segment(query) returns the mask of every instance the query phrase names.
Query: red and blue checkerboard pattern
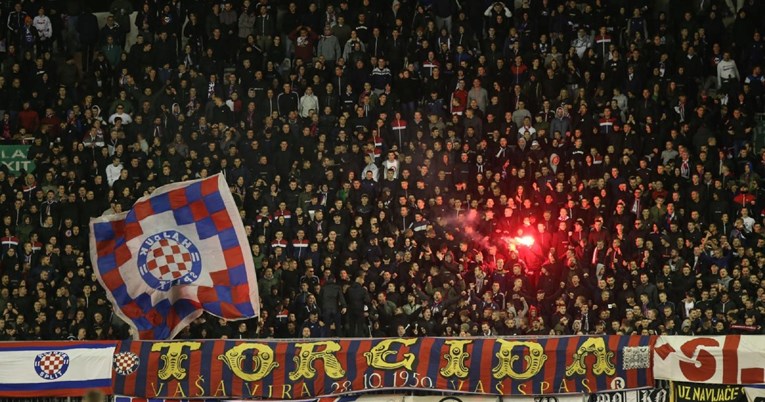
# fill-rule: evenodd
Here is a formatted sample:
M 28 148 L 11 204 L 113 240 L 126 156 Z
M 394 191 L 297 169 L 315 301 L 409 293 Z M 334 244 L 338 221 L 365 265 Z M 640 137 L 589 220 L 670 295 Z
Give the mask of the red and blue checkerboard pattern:
M 201 315 L 202 310 L 226 319 L 238 319 L 257 315 L 250 294 L 252 285 L 248 280 L 246 259 L 231 215 L 238 217 L 238 211 L 228 209 L 223 197 L 231 197 L 226 186 L 221 189 L 217 175 L 163 193 L 159 190 L 153 195 L 138 201 L 123 219 L 101 222 L 93 222 L 91 234 L 95 240 L 94 262 L 102 282 L 110 294 L 114 304 L 133 324 L 141 339 L 167 339 L 172 337 L 177 326 L 189 318 Z M 213 286 L 185 285 L 176 286 L 197 286 L 196 299 L 181 298 L 172 303 L 168 296 L 154 304 L 149 293 L 131 296 L 131 284 L 121 275 L 120 268 L 128 264 L 129 268 L 138 270 L 135 257 L 127 245 L 131 240 L 148 236 L 163 230 L 183 228 L 187 231 L 194 231 L 201 241 L 216 238 L 223 258 L 212 260 L 224 264 L 219 267 L 203 266 L 202 270 L 208 273 L 212 279 Z M 169 227 L 161 228 L 151 227 L 152 233 L 146 233 L 140 222 L 148 217 L 163 213 L 172 211 L 173 222 L 169 222 Z M 247 244 L 247 239 L 241 239 L 242 244 Z

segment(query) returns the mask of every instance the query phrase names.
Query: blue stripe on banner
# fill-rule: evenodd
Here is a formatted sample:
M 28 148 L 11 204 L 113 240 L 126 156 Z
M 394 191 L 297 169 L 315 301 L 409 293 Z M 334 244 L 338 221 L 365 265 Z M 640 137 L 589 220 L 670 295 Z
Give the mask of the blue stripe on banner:
M 435 386 L 437 380 L 440 374 L 439 372 L 440 366 L 439 364 L 429 364 L 428 367 L 427 377 L 428 377 L 430 381 L 426 380 L 422 382 L 423 388 L 427 387 L 431 385 Z M 440 361 L 441 357 L 440 354 L 446 338 L 435 338 L 431 348 L 431 352 L 430 361 Z
M 209 215 L 204 218 L 196 222 L 196 228 L 198 236 L 200 240 L 205 240 L 209 238 L 218 234 L 218 230 L 214 222 Z
M 247 273 L 244 263 L 236 266 L 228 268 L 228 273 L 231 286 L 235 286 L 247 284 Z
M 97 268 L 100 272 L 105 273 L 109 272 L 114 269 L 117 268 L 116 257 L 113 252 L 106 255 L 98 257 L 97 262 Z
M 577 337 L 563 337 L 558 339 L 558 343 L 555 354 L 555 361 L 546 361 L 546 365 L 550 365 L 553 369 L 553 377 L 555 383 L 559 384 L 561 380 L 565 378 L 565 368 L 568 357 L 568 347 L 570 342 L 576 342 Z M 543 369 L 541 373 L 544 379 L 545 370 Z
M 201 199 L 202 197 L 201 186 L 201 182 L 197 182 L 189 185 L 185 189 L 185 195 L 188 203 L 190 204 Z
M 112 226 L 110 222 L 106 222 L 104 223 L 95 223 L 93 226 L 94 235 L 97 239 L 101 240 L 106 239 L 112 239 L 115 235 Z
M 204 198 L 204 202 L 209 213 L 211 214 L 225 209 L 225 205 L 220 193 L 221 192 L 216 192 L 211 194 Z
M 169 199 L 169 193 L 165 193 L 160 195 L 152 196 L 149 200 L 153 211 L 155 215 L 171 210 Z
M 288 377 L 288 373 L 293 372 L 296 366 L 296 362 L 292 359 L 287 358 L 285 362 L 285 367 L 282 384 L 286 384 L 292 382 Z M 264 390 L 268 389 L 274 385 L 274 375 L 268 375 L 262 381 Z M 284 355 L 287 356 L 297 356 L 296 350 L 294 342 L 289 342 Z M 305 382 L 310 395 L 315 395 L 313 387 L 313 382 L 308 381 L 304 378 L 299 381 Z M 277 344 L 269 344 L 269 346 L 276 350 Z M 300 387 L 300 383 L 294 383 L 294 388 Z
M 194 223 L 194 219 L 191 210 L 188 206 L 183 206 L 179 208 L 172 211 L 177 224 L 180 226 Z
M 361 341 L 357 341 L 355 342 L 351 342 L 349 346 L 350 346 L 346 352 L 347 360 L 346 359 L 347 367 L 348 378 L 351 378 L 350 373 L 358 373 L 357 364 L 356 366 L 357 361 L 356 360 Z M 326 393 L 332 390 L 332 385 L 333 380 L 327 375 L 325 375 L 324 392 Z
M 218 234 L 221 246 L 223 250 L 227 250 L 233 248 L 241 246 L 239 240 L 237 237 L 235 229 L 233 227 L 229 227 L 220 231 Z
M 147 342 L 142 342 L 140 345 L 139 355 L 140 361 L 140 366 L 136 372 L 131 375 L 135 375 L 134 389 L 126 389 L 124 393 L 129 394 L 143 394 L 147 389 L 147 380 L 151 375 L 148 369 L 151 353 L 151 343 Z M 127 348 L 122 348 L 126 351 L 130 351 L 131 349 L 129 345 Z
M 132 300 L 127 291 L 127 287 L 124 283 L 112 290 L 112 294 L 114 298 L 118 305 L 123 306 L 129 304 Z
M 481 366 L 485 358 L 488 361 L 493 361 L 493 356 L 496 352 L 495 348 L 499 346 L 497 342 L 492 349 L 492 356 L 483 356 L 483 352 L 479 342 L 471 342 L 472 350 L 469 363 L 470 364 L 468 377 L 465 382 L 468 384 L 468 389 L 475 389 L 482 377 Z
M 125 382 L 126 376 L 116 374 L 114 370 L 114 362 L 112 363 L 113 381 L 113 390 L 120 390 L 120 394 L 133 393 L 131 392 L 126 392 L 125 387 Z M 123 341 L 120 345 L 115 351 L 115 355 L 126 351 L 130 351 L 130 341 Z
M 36 390 L 78 389 L 83 389 L 83 392 L 90 388 L 101 388 L 111 386 L 111 378 L 106 379 L 77 381 L 65 381 L 45 383 L 39 383 L 29 384 L 31 383 L 14 384 L 0 383 L 0 391 L 23 391 L 32 392 Z
M 215 343 L 209 342 L 205 342 L 205 345 L 210 344 L 209 348 L 203 348 L 203 352 L 207 352 L 201 354 L 203 358 L 202 362 L 200 363 L 202 366 L 209 365 L 204 357 L 207 356 L 215 356 Z M 222 371 L 222 379 L 225 384 L 234 384 L 233 377 L 233 371 L 229 369 L 225 368 Z M 226 349 L 224 346 L 223 350 L 224 354 Z M 189 360 L 189 369 L 191 363 Z
M 59 351 L 81 349 L 104 349 L 117 347 L 116 344 L 81 344 L 65 346 L 67 344 L 63 343 L 59 346 L 53 342 L 50 346 L 38 346 L 16 347 L 0 346 L 0 353 L 4 352 L 19 351 L 52 351 L 54 350 Z
M 200 384 L 205 388 L 212 390 L 217 386 L 217 384 L 211 384 L 211 374 L 212 364 L 202 361 L 200 369 L 200 375 L 203 379 L 204 382 Z M 227 368 L 224 368 L 223 371 L 231 371 Z M 245 359 L 245 361 L 252 361 L 252 359 Z M 202 345 L 205 345 L 212 342 L 206 342 Z M 214 355 L 213 354 L 211 349 L 210 356 Z M 207 391 L 212 392 L 214 391 Z

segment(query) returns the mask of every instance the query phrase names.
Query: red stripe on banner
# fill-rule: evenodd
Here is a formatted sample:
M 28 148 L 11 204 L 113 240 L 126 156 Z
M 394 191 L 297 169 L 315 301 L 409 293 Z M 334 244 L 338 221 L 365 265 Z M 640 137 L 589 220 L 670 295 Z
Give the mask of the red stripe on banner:
M 306 395 L 302 395 L 303 385 L 303 381 L 293 383 L 286 379 L 287 373 L 287 358 L 284 362 L 280 362 L 281 366 L 272 372 L 272 381 L 270 385 L 272 385 L 274 389 L 281 389 L 285 383 L 293 384 L 293 396 L 296 398 L 305 398 L 310 396 Z M 276 356 L 286 356 L 288 350 L 289 344 L 285 342 L 280 342 L 275 345 L 275 350 Z M 267 386 L 264 381 L 260 381 L 261 385 L 260 390 L 261 395 L 267 395 L 268 390 L 263 388 Z M 253 388 L 253 384 L 250 384 L 250 388 Z
M 203 196 L 206 196 L 216 192 L 218 192 L 219 188 L 218 183 L 218 176 L 212 176 L 202 181 L 201 186 L 201 192 Z
M 110 290 L 114 290 L 125 284 L 124 280 L 123 280 L 119 269 L 113 269 L 106 272 L 102 272 L 101 275 L 102 280 L 106 286 Z
M 314 367 L 316 371 L 316 376 L 312 380 L 308 380 L 313 382 L 314 394 L 318 395 L 324 393 L 324 386 L 325 378 L 327 377 L 325 364 L 325 360 L 317 359 L 315 362 Z M 339 362 L 347 369 L 347 359 L 341 355 L 337 357 Z M 347 356 L 347 353 L 344 353 L 347 346 L 347 344 L 341 346 L 341 353 Z M 314 349 L 315 351 L 320 353 L 325 351 L 326 348 L 321 347 L 321 349 L 317 348 Z M 345 376 L 337 381 L 341 382 L 345 382 Z
M 142 367 L 144 364 L 147 369 L 139 371 L 139 374 L 146 373 L 147 377 L 145 380 L 146 388 L 143 393 L 148 396 L 153 398 L 157 396 L 162 392 L 166 392 L 167 385 L 158 377 L 158 370 L 164 364 L 160 358 L 161 354 L 162 353 L 153 351 L 149 353 L 151 357 L 147 362 L 141 362 Z M 134 342 L 150 350 L 151 350 L 153 344 L 150 342 Z M 135 390 L 139 392 L 141 390 Z
M 205 203 L 203 200 L 198 200 L 188 205 L 192 215 L 195 222 L 198 222 L 210 216 L 209 212 Z
M 139 366 L 137 370 L 129 375 L 124 376 L 124 390 L 141 391 L 136 389 L 136 382 L 140 373 L 140 369 L 142 365 L 147 363 L 139 361 Z M 137 356 L 141 357 L 141 350 L 144 343 L 140 342 L 131 342 L 129 351 Z M 113 376 L 119 375 L 113 370 Z
M 123 243 L 114 250 L 115 258 L 115 262 L 118 267 L 123 265 L 129 261 L 133 259 L 133 255 L 130 250 L 127 246 L 127 243 Z
M 116 220 L 111 222 L 112 229 L 114 233 L 115 237 L 120 237 L 124 235 L 125 227 L 125 221 L 123 220 Z
M 218 355 L 206 356 L 202 353 L 206 345 L 203 343 L 199 350 L 189 353 L 188 385 L 184 390 L 187 397 L 191 398 L 195 396 L 200 396 L 200 391 L 196 386 L 197 382 L 202 376 L 202 366 L 209 364 L 218 364 L 210 362 L 216 362 Z M 180 397 L 180 395 L 173 395 L 173 397 Z M 215 350 L 215 347 L 210 348 Z
M 240 265 L 244 263 L 244 257 L 242 253 L 242 247 L 234 247 L 223 251 L 223 253 L 227 268 L 228 267 L 235 267 Z
M 143 231 L 139 223 L 135 222 L 126 223 L 124 236 L 126 241 L 133 239 L 142 235 Z
M 418 357 L 422 360 L 422 365 L 416 365 L 415 372 L 420 374 L 422 378 L 422 376 L 427 376 L 429 366 L 430 366 L 432 352 L 432 339 L 428 338 L 421 338 L 420 342 L 422 342 L 420 349 L 421 356 Z M 408 389 L 415 381 L 410 379 Z
M 722 348 L 723 354 L 723 365 L 722 369 L 723 373 L 723 383 L 728 384 L 739 384 L 738 373 L 738 349 L 740 342 L 740 335 L 728 335 L 726 338 Z
M 237 376 L 231 373 L 230 377 L 231 377 L 232 384 L 231 391 L 227 390 L 231 396 L 233 392 L 242 392 L 244 380 Z M 217 365 L 222 362 L 216 358 L 219 356 L 224 354 L 227 348 L 223 348 L 220 352 L 215 352 L 211 358 Z M 226 370 L 227 372 L 231 372 L 231 370 L 223 364 L 221 364 L 222 370 Z
M 185 188 L 181 188 L 168 192 L 168 200 L 172 209 L 177 210 L 183 207 L 188 204 L 188 200 L 186 194 Z
M 494 391 L 491 388 L 491 384 L 493 377 L 491 371 L 491 364 L 493 360 L 494 362 L 494 357 L 492 353 L 495 342 L 482 342 L 481 349 L 481 367 L 480 380 L 482 383 L 484 391 L 490 393 Z M 469 391 L 474 392 L 476 388 L 474 388 Z
M 98 257 L 103 257 L 109 255 L 113 253 L 116 246 L 116 241 L 113 239 L 106 240 L 102 240 L 98 241 L 97 246 L 97 253 Z
M 154 215 L 154 211 L 152 207 L 151 202 L 147 201 L 142 201 L 144 202 L 139 202 L 132 206 L 132 210 L 135 215 L 137 221 L 141 221 L 150 216 Z
M 448 380 L 438 373 L 435 383 L 435 387 L 438 389 L 448 389 Z M 443 356 L 449 353 L 448 346 L 444 345 L 437 351 L 438 355 L 438 359 L 443 359 Z M 398 356 L 400 360 L 402 356 Z
M 229 211 L 224 209 L 211 214 L 211 219 L 215 226 L 218 231 L 222 231 L 231 227 L 231 220 L 229 215 Z
M 553 337 L 554 338 L 547 339 L 545 343 L 545 350 L 551 352 L 546 355 L 548 355 L 548 359 L 543 366 L 543 377 L 544 381 L 548 381 L 552 384 L 555 384 L 557 382 L 556 377 L 556 373 L 558 368 L 558 364 L 566 364 L 566 362 L 557 362 L 556 359 L 557 354 L 556 352 L 561 338 Z M 567 338 L 570 340 L 571 338 Z M 567 357 L 571 355 L 567 355 Z
M 765 369 L 761 368 L 741 368 L 741 384 L 761 384 L 765 378 Z

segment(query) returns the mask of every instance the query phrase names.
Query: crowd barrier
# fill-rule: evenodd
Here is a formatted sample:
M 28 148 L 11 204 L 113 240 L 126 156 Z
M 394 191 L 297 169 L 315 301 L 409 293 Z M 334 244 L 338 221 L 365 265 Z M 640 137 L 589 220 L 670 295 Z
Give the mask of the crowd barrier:
M 289 341 L 235 340 L 132 341 L 114 342 L 0 342 L 0 398 L 78 397 L 95 388 L 124 402 L 183 400 L 236 400 L 259 399 L 282 400 L 393 402 L 663 402 L 765 402 L 765 352 L 764 337 L 731 335 L 715 337 L 695 337 L 585 336 L 525 338 L 399 338 Z M 450 395 L 438 396 L 387 395 L 391 393 Z

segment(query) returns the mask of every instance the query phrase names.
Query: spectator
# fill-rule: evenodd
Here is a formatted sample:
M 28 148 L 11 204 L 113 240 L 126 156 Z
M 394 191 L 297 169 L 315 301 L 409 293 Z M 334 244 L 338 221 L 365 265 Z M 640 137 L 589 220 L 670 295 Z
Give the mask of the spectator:
M 188 327 L 188 337 L 471 336 L 573 334 L 707 334 L 762 333 L 765 228 L 762 180 L 765 171 L 755 116 L 763 111 L 763 24 L 750 1 L 737 11 L 716 3 L 680 5 L 670 15 L 650 5 L 625 11 L 542 2 L 536 10 L 506 2 L 481 5 L 438 0 L 428 7 L 399 2 L 380 12 L 366 5 L 287 4 L 284 16 L 273 1 L 214 4 L 209 8 L 139 5 L 136 42 L 126 43 L 132 5 L 114 0 L 106 24 L 100 28 L 93 14 L 72 4 L 70 31 L 78 33 L 82 62 L 72 59 L 77 45 L 71 35 L 54 47 L 63 30 L 49 10 L 15 3 L 6 18 L 8 45 L 0 71 L 0 136 L 7 145 L 34 136 L 27 155 L 35 169 L 15 173 L 0 168 L 0 307 L 0 339 L 121 339 L 130 332 L 113 318 L 103 290 L 94 279 L 88 256 L 88 218 L 129 209 L 135 199 L 166 183 L 224 173 L 237 200 L 253 251 L 263 306 L 262 318 L 232 325 L 205 315 Z

